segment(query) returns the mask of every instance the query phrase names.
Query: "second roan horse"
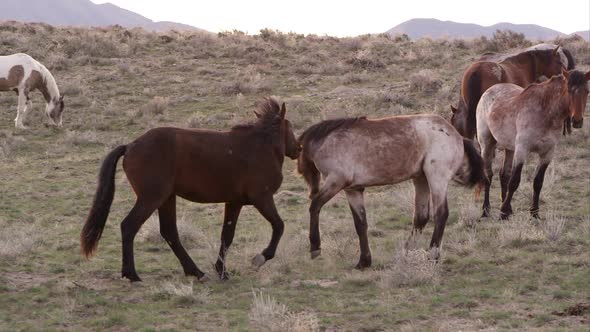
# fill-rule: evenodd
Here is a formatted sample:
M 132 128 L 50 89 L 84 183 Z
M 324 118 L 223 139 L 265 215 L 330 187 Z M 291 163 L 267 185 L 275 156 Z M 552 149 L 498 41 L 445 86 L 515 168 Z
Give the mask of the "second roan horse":
M 546 170 L 553 157 L 555 147 L 563 133 L 562 129 L 564 121 L 571 118 L 574 128 L 581 128 L 588 94 L 588 83 L 590 72 L 584 73 L 577 71 L 563 71 L 562 75 L 554 76 L 549 80 L 539 84 L 534 84 L 524 89 L 516 85 L 507 83 L 495 85 L 484 93 L 477 107 L 477 133 L 483 156 L 487 181 L 483 206 L 483 217 L 490 216 L 490 187 L 493 174 L 492 165 L 496 148 L 501 149 L 505 151 L 504 161 L 500 174 L 502 202 L 500 214 L 502 219 L 508 218 L 513 212 L 511 204 L 512 198 L 520 183 L 522 168 L 528 154 L 534 152 L 540 156 L 533 184 L 533 197 L 530 213 L 535 218 L 539 217 L 539 198 Z
M 285 155 L 296 160 L 300 151 L 290 123 L 285 117 L 285 104 L 279 105 L 275 99 L 267 98 L 259 104 L 258 120 L 252 124 L 239 125 L 226 132 L 199 129 L 161 128 L 152 129 L 131 143 L 117 147 L 105 157 L 99 175 L 99 183 L 91 210 L 81 233 L 82 252 L 87 258 L 95 251 L 107 219 L 115 188 L 114 178 L 118 159 L 124 155 L 123 168 L 137 197 L 136 203 L 121 224 L 123 246 L 122 263 L 122 276 L 133 281 L 141 281 L 135 269 L 133 249 L 134 238 L 140 228 L 152 213 L 159 211 L 160 232 L 179 260 L 186 275 L 191 275 L 203 280 L 206 276 L 195 264 L 180 242 L 176 222 L 176 196 L 195 202 L 206 203 L 225 203 L 225 212 L 219 254 L 215 267 L 220 277 L 226 280 L 225 256 L 233 240 L 236 224 L 241 208 L 245 205 L 253 205 L 272 225 L 272 236 L 268 247 L 251 262 L 258 267 L 273 258 L 284 228 L 283 222 L 276 209 L 273 196 L 282 183 L 282 166 Z

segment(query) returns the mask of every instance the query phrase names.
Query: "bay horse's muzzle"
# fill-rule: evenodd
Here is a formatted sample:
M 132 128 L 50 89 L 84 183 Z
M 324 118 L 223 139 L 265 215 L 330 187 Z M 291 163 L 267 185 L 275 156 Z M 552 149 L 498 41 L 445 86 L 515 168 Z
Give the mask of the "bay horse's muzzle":
M 583 124 L 583 119 L 578 120 L 574 119 L 572 119 L 572 126 L 577 129 L 582 128 Z

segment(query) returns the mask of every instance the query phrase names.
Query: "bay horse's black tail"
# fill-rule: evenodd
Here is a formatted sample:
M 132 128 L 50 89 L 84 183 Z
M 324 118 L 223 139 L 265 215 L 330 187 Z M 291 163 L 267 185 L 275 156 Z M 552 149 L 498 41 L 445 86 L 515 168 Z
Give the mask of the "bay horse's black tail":
M 464 181 L 464 185 L 471 187 L 477 184 L 481 185 L 485 185 L 487 179 L 484 173 L 484 163 L 482 158 L 477 150 L 474 145 L 472 140 L 463 137 L 464 152 L 469 164 L 469 169 L 466 181 Z
M 468 96 L 465 102 L 467 106 L 467 115 L 466 119 L 467 123 L 466 126 L 467 130 L 466 134 L 468 139 L 474 139 L 476 131 L 476 111 L 478 103 L 481 98 L 482 94 L 481 90 L 482 82 L 481 83 L 482 78 L 478 70 L 474 70 L 469 76 L 467 83 L 467 90 Z
M 117 161 L 126 153 L 126 145 L 120 145 L 113 150 L 105 157 L 100 170 L 98 180 L 98 185 L 94 200 L 87 219 L 84 225 L 80 236 L 81 250 L 83 255 L 88 259 L 93 253 L 97 246 L 105 225 L 113 199 L 115 190 L 115 176 Z

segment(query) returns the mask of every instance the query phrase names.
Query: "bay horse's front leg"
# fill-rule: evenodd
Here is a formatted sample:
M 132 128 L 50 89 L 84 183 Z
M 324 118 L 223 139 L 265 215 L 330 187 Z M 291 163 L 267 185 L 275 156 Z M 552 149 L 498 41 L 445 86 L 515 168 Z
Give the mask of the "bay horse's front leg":
M 508 189 L 506 197 L 501 206 L 500 215 L 501 220 L 507 220 L 513 212 L 511 205 L 511 201 L 515 192 L 518 188 L 521 180 L 521 175 L 523 166 L 526 159 L 527 151 L 525 149 L 517 147 L 514 158 L 512 167 L 510 180 L 508 185 Z
M 268 196 L 258 202 L 254 203 L 254 207 L 260 212 L 263 217 L 269 221 L 272 227 L 272 236 L 269 245 L 263 250 L 261 254 L 256 255 L 252 260 L 252 264 L 257 268 L 265 264 L 265 262 L 273 258 L 275 255 L 277 247 L 284 230 L 284 223 L 278 213 L 272 196 Z
M 358 269 L 362 269 L 370 267 L 372 262 L 370 249 L 368 241 L 367 231 L 368 227 L 365 210 L 363 193 L 364 189 L 353 190 L 346 190 L 346 193 L 350 208 L 352 213 L 356 231 L 359 238 L 360 250 L 360 258 L 358 263 L 355 268 Z
M 540 157 L 539 163 L 536 169 L 533 187 L 534 190 L 532 204 L 530 209 L 530 213 L 533 218 L 540 219 L 539 214 L 539 204 L 540 192 L 542 188 L 544 180 L 545 173 L 552 159 L 553 153 L 553 148 L 549 152 L 542 155 Z
M 226 203 L 225 208 L 224 221 L 221 236 L 221 243 L 218 258 L 215 264 L 216 271 L 219 275 L 220 279 L 224 280 L 228 280 L 228 274 L 226 270 L 225 263 L 225 257 L 228 250 L 233 241 L 236 226 L 237 222 L 242 206 L 241 204 L 230 203 Z

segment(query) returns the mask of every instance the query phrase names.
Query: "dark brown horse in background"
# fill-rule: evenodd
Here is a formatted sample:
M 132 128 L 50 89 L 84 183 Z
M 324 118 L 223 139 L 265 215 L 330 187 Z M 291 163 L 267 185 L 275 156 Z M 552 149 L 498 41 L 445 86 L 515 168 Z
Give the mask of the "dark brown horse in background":
M 452 113 L 451 122 L 461 135 L 470 139 L 474 139 L 476 132 L 476 108 L 482 94 L 489 88 L 495 84 L 502 83 L 512 83 L 524 88 L 531 84 L 536 82 L 543 76 L 549 78 L 554 75 L 560 74 L 564 64 L 558 46 L 553 49 L 529 49 L 511 56 L 501 57 L 486 57 L 492 60 L 501 60 L 497 62 L 486 60 L 474 62 L 464 72 L 461 84 L 461 96 L 457 108 L 451 106 Z
M 121 224 L 122 242 L 122 276 L 134 281 L 141 281 L 135 269 L 133 249 L 134 237 L 142 225 L 155 210 L 159 211 L 160 232 L 179 260 L 186 275 L 196 276 L 200 280 L 206 280 L 206 275 L 197 267 L 180 242 L 176 222 L 176 195 L 193 202 L 208 203 L 225 203 L 225 213 L 218 259 L 215 266 L 220 277 L 226 280 L 225 255 L 232 242 L 239 213 L 243 205 L 253 205 L 272 225 L 272 235 L 269 245 L 251 261 L 257 268 L 273 258 L 284 228 L 284 224 L 276 209 L 273 196 L 282 183 L 282 166 L 285 155 L 296 160 L 300 151 L 289 121 L 285 119 L 285 103 L 280 107 L 275 99 L 267 98 L 258 105 L 257 121 L 252 124 L 234 126 L 230 131 L 223 132 L 200 129 L 160 128 L 152 129 L 131 143 L 117 147 L 106 156 L 100 170 L 97 190 L 91 210 L 81 233 L 81 252 L 88 258 L 95 250 L 105 225 L 114 194 L 115 186 L 114 178 L 118 159 L 124 155 L 123 168 L 137 197 L 135 205 Z
M 470 140 L 464 138 L 441 116 L 430 114 L 390 117 L 379 119 L 353 118 L 323 121 L 310 127 L 298 138 L 304 149 L 298 158 L 298 170 L 304 177 L 310 188 L 310 229 L 311 257 L 316 258 L 321 252 L 319 226 L 319 216 L 321 208 L 340 191 L 345 191 L 353 217 L 355 227 L 360 243 L 360 258 L 356 267 L 360 269 L 371 266 L 371 255 L 367 235 L 367 224 L 363 193 L 366 187 L 394 184 L 412 179 L 415 189 L 414 228 L 411 235 L 421 232 L 431 217 L 435 222 L 430 248 L 439 248 L 448 216 L 447 189 L 449 181 L 459 174 L 463 184 L 472 185 L 484 181 L 482 159 Z M 468 172 L 461 171 L 466 163 Z M 320 177 L 325 181 L 320 189 Z
M 553 157 L 555 148 L 562 134 L 562 125 L 565 119 L 571 118 L 574 128 L 581 128 L 588 94 L 588 83 L 590 72 L 584 73 L 577 71 L 563 71 L 562 75 L 554 76 L 544 83 L 530 85 L 525 89 L 513 84 L 498 84 L 485 91 L 477 107 L 477 130 L 487 177 L 483 207 L 483 217 L 489 216 L 490 206 L 489 194 L 492 177 L 492 164 L 496 148 L 505 150 L 504 163 L 500 177 L 502 201 L 501 218 L 506 220 L 512 213 L 511 200 L 520 183 L 522 167 L 529 153 L 533 152 L 540 156 L 533 184 L 533 197 L 530 213 L 535 218 L 539 218 L 539 199 L 545 172 Z

